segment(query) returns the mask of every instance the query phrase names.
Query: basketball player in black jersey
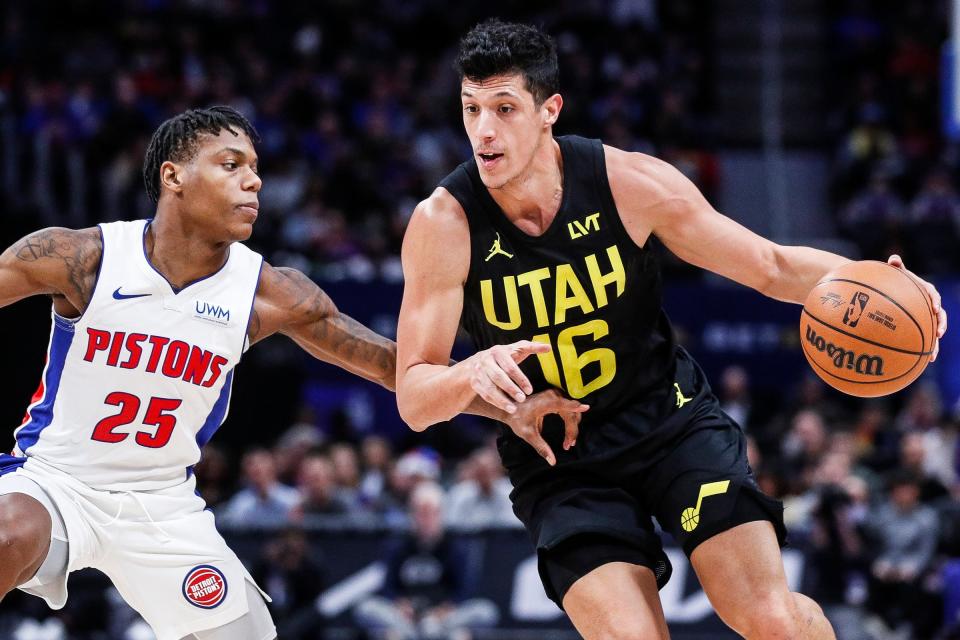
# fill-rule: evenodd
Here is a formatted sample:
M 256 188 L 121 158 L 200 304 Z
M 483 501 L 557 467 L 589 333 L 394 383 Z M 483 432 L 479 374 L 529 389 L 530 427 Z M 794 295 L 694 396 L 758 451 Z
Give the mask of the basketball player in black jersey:
M 579 428 L 549 417 L 523 429 L 505 427 L 497 445 L 514 486 L 513 507 L 535 540 L 545 591 L 565 610 L 584 638 L 666 638 L 668 633 L 657 591 L 669 578 L 669 566 L 651 520 L 652 516 L 681 543 L 718 615 L 732 628 L 747 638 L 834 638 L 832 628 L 815 602 L 788 589 L 779 549 L 785 538 L 781 504 L 761 493 L 747 464 L 743 432 L 721 409 L 699 367 L 676 342 L 661 307 L 659 270 L 647 244 L 653 234 L 679 257 L 781 300 L 800 303 L 822 275 L 848 260 L 816 249 L 775 245 L 716 212 L 689 181 L 664 161 L 572 136 L 553 138 L 552 128 L 562 110 L 554 45 L 548 36 L 533 27 L 492 21 L 477 26 L 463 39 L 458 59 L 464 124 L 476 156 L 456 169 L 413 213 L 402 249 L 405 289 L 398 331 L 398 405 L 403 418 L 417 431 L 460 413 L 478 395 L 501 409 L 506 420 L 533 392 L 554 386 L 581 403 Z M 456 365 L 447 364 L 460 319 L 480 352 Z M 939 336 L 947 325 L 936 290 L 924 282 L 940 314 Z

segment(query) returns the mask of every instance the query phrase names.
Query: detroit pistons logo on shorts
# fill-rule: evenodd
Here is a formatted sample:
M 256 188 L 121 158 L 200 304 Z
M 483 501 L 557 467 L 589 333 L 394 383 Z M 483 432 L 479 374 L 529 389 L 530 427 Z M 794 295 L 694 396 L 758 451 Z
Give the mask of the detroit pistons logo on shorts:
M 200 608 L 211 609 L 216 607 L 223 602 L 227 593 L 227 582 L 222 572 L 213 566 L 207 565 L 200 565 L 190 570 L 183 582 L 182 592 L 187 601 Z

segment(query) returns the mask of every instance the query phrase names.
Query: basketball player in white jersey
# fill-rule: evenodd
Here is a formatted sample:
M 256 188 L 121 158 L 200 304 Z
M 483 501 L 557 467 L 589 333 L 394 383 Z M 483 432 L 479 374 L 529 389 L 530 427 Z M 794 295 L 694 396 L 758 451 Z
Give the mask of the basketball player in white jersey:
M 83 230 L 45 229 L 29 235 L 0 255 L 0 307 L 39 293 L 53 296 L 52 328 L 43 380 L 18 430 L 13 453 L 0 455 L 0 598 L 16 586 L 60 609 L 65 602 L 68 572 L 90 566 L 105 572 L 125 599 L 151 626 L 160 640 L 267 640 L 277 635 L 262 594 L 215 528 L 213 515 L 195 492 L 194 468 L 202 447 L 226 418 L 234 367 L 250 345 L 277 332 L 289 336 L 312 355 L 394 390 L 396 345 L 340 312 L 326 294 L 299 271 L 271 266 L 240 242 L 249 238 L 258 213 L 259 178 L 252 126 L 241 114 L 224 106 L 188 111 L 163 123 L 152 136 L 144 166 L 146 188 L 158 207 L 154 219 L 111 223 Z M 542 396 L 538 411 L 528 411 L 524 420 L 579 404 L 554 396 Z M 471 409 L 497 418 L 498 410 L 478 405 Z M 576 414 L 565 415 L 575 430 Z

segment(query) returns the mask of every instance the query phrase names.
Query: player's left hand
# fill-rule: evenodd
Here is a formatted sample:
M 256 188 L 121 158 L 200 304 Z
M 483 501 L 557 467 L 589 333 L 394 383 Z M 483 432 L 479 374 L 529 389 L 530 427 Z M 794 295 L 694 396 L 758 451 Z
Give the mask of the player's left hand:
M 936 315 L 938 324 L 936 340 L 934 345 L 931 362 L 936 360 L 939 350 L 939 340 L 944 334 L 947 328 L 947 313 L 942 307 L 940 294 L 932 284 L 924 280 L 906 268 L 901 257 L 896 254 L 892 254 L 888 260 L 888 264 L 903 271 L 905 273 L 916 280 L 924 289 L 930 297 L 933 304 L 933 308 Z
M 588 410 L 590 406 L 565 397 L 555 389 L 548 389 L 529 396 L 524 402 L 518 405 L 515 413 L 509 415 L 506 423 L 516 435 L 528 443 L 552 466 L 556 464 L 556 458 L 549 445 L 541 435 L 544 416 L 557 413 L 564 421 L 565 433 L 563 449 L 568 450 L 575 445 L 579 431 L 579 424 L 582 413 Z

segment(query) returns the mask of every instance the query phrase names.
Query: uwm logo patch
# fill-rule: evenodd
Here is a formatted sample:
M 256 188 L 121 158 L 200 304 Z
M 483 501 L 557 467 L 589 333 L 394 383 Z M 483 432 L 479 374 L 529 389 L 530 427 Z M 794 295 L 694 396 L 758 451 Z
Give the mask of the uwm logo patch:
M 215 608 L 223 602 L 227 593 L 227 582 L 222 572 L 211 565 L 200 565 L 190 570 L 184 580 L 182 588 L 182 592 L 187 601 L 200 608 L 207 609 Z
M 230 310 L 221 306 L 197 300 L 195 302 L 194 317 L 225 325 L 229 323 L 230 319 Z

